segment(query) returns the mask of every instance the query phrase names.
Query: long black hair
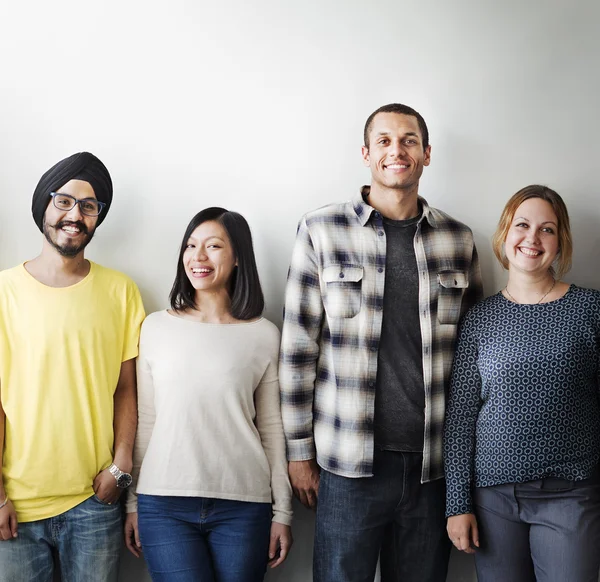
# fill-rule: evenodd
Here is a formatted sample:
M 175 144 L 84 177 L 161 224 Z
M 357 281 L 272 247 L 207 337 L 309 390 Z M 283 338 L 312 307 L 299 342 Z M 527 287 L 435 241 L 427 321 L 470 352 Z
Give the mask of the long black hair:
M 211 207 L 201 211 L 194 216 L 186 228 L 181 245 L 177 266 L 176 277 L 169 296 L 171 306 L 174 311 L 181 311 L 187 309 L 195 309 L 195 290 L 186 274 L 183 262 L 183 256 L 187 245 L 187 241 L 198 226 L 207 221 L 216 221 L 223 226 L 229 238 L 237 262 L 237 266 L 232 273 L 229 285 L 229 290 L 231 301 L 231 313 L 234 318 L 241 320 L 247 320 L 255 318 L 262 314 L 264 307 L 264 298 L 259 278 L 249 225 L 241 214 L 218 207 Z

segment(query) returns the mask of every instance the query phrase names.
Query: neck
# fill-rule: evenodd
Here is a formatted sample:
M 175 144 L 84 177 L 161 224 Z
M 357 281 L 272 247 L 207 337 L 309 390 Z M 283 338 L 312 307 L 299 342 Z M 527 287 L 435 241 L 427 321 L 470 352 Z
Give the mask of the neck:
M 381 213 L 385 217 L 394 220 L 406 220 L 417 216 L 419 211 L 418 200 L 418 187 L 416 186 L 408 190 L 385 188 L 375 184 L 371 186 L 368 200 L 370 205 Z
M 41 253 L 34 259 L 26 263 L 26 269 L 32 276 L 41 282 L 49 286 L 60 287 L 65 287 L 76 283 L 84 278 L 90 272 L 90 262 L 84 258 L 84 250 L 73 257 L 66 257 L 61 255 L 50 245 L 44 239 L 44 243 Z
M 520 303 L 536 303 L 547 294 L 555 284 L 555 277 L 548 271 L 538 274 L 526 274 L 509 270 L 509 278 L 506 287 L 510 298 L 514 299 Z
M 230 311 L 231 307 L 231 301 L 229 295 L 225 289 L 217 291 L 196 291 L 195 298 L 195 302 L 196 308 L 187 312 L 187 315 L 194 319 L 207 323 L 231 323 L 235 321 Z

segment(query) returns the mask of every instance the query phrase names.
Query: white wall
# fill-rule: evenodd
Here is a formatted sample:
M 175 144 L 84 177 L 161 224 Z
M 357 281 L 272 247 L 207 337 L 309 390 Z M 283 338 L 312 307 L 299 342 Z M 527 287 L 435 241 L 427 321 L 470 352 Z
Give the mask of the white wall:
M 185 226 L 193 214 L 206 206 L 221 205 L 244 213 L 253 228 L 269 318 L 280 324 L 285 277 L 297 220 L 303 212 L 331 201 L 347 200 L 370 177 L 360 161 L 361 131 L 368 113 L 384 103 L 399 101 L 416 107 L 428 121 L 433 148 L 431 165 L 425 172 L 420 191 L 431 202 L 472 226 L 480 251 L 488 294 L 503 286 L 504 277 L 492 258 L 489 240 L 504 202 L 522 185 L 544 182 L 562 193 L 571 211 L 576 249 L 574 269 L 567 279 L 600 288 L 598 165 L 600 122 L 597 107 L 600 88 L 598 27 L 600 6 L 596 0 L 540 0 L 399 2 L 389 0 L 211 1 L 70 0 L 6 2 L 0 4 L 0 269 L 36 255 L 42 241 L 29 213 L 31 194 L 42 172 L 61 158 L 84 149 L 97 154 L 109 167 L 115 184 L 115 204 L 88 252 L 92 259 L 127 272 L 139 283 L 148 312 L 164 307 L 174 273 L 177 248 Z M 267 579 L 273 582 L 310 582 L 312 520 L 310 513 L 297 506 L 294 550 L 287 564 Z M 475 579 L 470 559 L 454 556 L 449 580 L 471 582 Z M 123 581 L 149 581 L 142 563 L 126 558 L 123 567 Z

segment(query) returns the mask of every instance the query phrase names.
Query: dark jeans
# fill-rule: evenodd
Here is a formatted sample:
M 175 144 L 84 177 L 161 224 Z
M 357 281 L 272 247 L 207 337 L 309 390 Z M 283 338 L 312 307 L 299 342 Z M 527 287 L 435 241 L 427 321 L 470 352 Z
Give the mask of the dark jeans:
M 120 504 L 106 505 L 93 496 L 66 512 L 54 517 L 31 522 L 19 523 L 18 537 L 7 541 L 0 541 L 0 582 L 51 582 L 53 578 L 53 552 L 57 552 L 60 566 L 61 578 L 64 582 L 116 582 L 118 574 L 119 556 L 122 543 L 122 514 Z
M 323 470 L 320 477 L 314 556 L 314 582 L 373 582 L 379 556 L 382 582 L 445 582 L 450 546 L 445 527 L 445 482 L 441 480 L 425 484 L 420 483 L 422 454 L 381 451 L 375 451 L 374 477 L 356 479 L 341 477 Z
M 553 478 L 517 484 L 508 484 L 475 489 L 474 497 L 476 514 L 480 533 L 480 547 L 475 554 L 478 582 L 597 582 L 600 565 L 600 480 L 597 476 L 586 481 L 572 482 Z
M 153 582 L 262 582 L 266 571 L 272 514 L 271 503 L 258 503 L 206 498 L 145 495 L 138 495 L 138 520 L 141 545 Z

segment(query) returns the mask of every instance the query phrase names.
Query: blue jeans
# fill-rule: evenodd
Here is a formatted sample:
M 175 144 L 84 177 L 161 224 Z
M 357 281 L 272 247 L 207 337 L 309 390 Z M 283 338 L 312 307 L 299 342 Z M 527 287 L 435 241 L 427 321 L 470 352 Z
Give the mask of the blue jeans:
M 93 496 L 66 512 L 55 517 L 18 524 L 18 538 L 0 542 L 0 582 L 51 582 L 53 578 L 53 553 L 57 554 L 60 567 L 61 579 L 65 582 L 117 582 L 119 559 L 122 542 L 122 514 L 120 504 L 106 505 Z
M 474 502 L 480 537 L 480 547 L 475 554 L 478 582 L 597 582 L 600 565 L 600 475 L 584 481 L 574 482 L 553 478 L 539 480 L 518 484 L 508 484 L 474 489 Z
M 327 471 L 321 471 L 318 499 L 313 569 L 315 582 L 373 582 L 379 557 L 382 582 L 445 582 L 451 545 L 445 530 L 445 482 L 441 480 L 425 484 L 420 484 L 422 454 L 375 450 L 374 477 L 354 479 L 338 476 Z
M 261 582 L 266 572 L 272 515 L 271 503 L 259 503 L 207 498 L 146 495 L 138 495 L 138 526 L 143 551 L 153 582 Z

